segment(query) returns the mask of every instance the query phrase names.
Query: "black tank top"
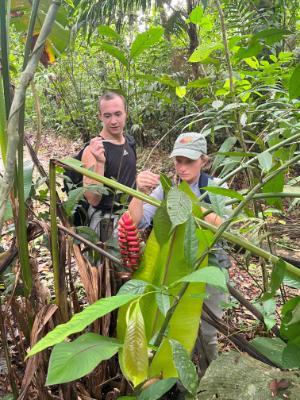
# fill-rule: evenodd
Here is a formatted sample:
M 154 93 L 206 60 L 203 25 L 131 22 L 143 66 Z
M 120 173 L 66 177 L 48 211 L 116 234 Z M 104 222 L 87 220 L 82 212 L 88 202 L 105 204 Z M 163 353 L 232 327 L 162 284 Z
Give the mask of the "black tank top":
M 105 154 L 106 159 L 105 166 L 104 176 L 108 178 L 112 178 L 118 181 L 118 182 L 127 186 L 135 188 L 136 168 L 136 155 L 133 147 L 129 145 L 127 139 L 123 145 L 117 145 L 110 142 L 104 142 Z M 102 195 L 100 202 L 96 208 L 106 212 L 116 211 L 123 206 L 118 204 L 120 200 L 121 194 L 114 195 L 113 191 L 108 195 Z

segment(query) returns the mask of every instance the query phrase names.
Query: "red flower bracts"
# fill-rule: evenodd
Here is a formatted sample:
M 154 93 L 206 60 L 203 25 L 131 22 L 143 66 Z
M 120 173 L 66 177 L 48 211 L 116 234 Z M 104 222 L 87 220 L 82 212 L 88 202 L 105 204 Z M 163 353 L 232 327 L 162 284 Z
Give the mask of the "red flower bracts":
M 137 269 L 139 261 L 140 255 L 140 239 L 139 234 L 137 228 L 130 215 L 127 210 L 121 217 L 118 223 L 118 235 L 119 245 L 121 253 L 122 262 L 124 267 L 133 270 Z

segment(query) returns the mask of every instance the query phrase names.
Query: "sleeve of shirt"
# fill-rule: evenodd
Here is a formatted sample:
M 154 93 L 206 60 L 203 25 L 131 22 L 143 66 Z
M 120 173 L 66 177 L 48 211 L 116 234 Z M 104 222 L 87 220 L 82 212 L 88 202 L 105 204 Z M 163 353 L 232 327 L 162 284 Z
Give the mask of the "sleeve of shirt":
M 156 211 L 157 207 L 154 206 L 147 203 L 143 203 L 143 217 L 138 225 L 139 230 L 140 229 L 144 229 L 150 226 Z M 160 201 L 164 199 L 164 193 L 163 189 L 161 185 L 160 185 L 155 189 L 154 189 L 150 196 Z

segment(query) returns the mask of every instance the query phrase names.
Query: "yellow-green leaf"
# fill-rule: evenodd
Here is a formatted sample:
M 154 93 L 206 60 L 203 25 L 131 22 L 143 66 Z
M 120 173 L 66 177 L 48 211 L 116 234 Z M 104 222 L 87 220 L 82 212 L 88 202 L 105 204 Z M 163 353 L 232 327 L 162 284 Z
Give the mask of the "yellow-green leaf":
M 121 355 L 122 360 L 121 364 L 124 375 L 136 386 L 148 378 L 148 349 L 143 316 L 138 301 L 132 307 L 128 308 L 127 315 L 127 325 L 123 349 Z

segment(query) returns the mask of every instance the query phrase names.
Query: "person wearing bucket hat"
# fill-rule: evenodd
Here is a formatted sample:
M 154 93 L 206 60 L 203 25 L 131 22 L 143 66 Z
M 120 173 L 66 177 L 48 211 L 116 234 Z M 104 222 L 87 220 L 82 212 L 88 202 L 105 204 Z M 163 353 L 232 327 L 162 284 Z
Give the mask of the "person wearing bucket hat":
M 175 142 L 170 156 L 174 161 L 174 165 L 177 178 L 181 181 L 186 181 L 189 185 L 191 189 L 198 198 L 201 194 L 201 186 L 207 186 L 209 179 L 218 180 L 210 177 L 202 171 L 203 167 L 208 163 L 209 159 L 207 155 L 207 143 L 204 135 L 194 132 L 187 132 L 179 135 Z M 217 339 L 217 330 L 202 319 L 199 335 L 201 342 L 202 355 L 204 353 L 206 359 L 204 365 L 209 363 L 218 356 Z M 144 229 L 150 226 L 156 211 L 156 207 L 143 202 L 139 199 L 133 198 L 129 205 L 129 211 L 133 220 L 137 225 L 139 229 Z M 137 188 L 140 191 L 148 194 L 158 200 L 164 200 L 164 192 L 161 184 L 159 175 L 147 170 L 139 173 L 136 180 Z M 207 284 L 207 293 L 210 297 L 204 302 L 214 313 L 217 317 L 221 318 L 223 313 L 220 303 L 226 301 L 226 294 Z M 223 248 L 218 247 L 210 257 L 209 264 L 218 266 L 222 268 L 227 268 L 232 264 Z M 223 218 L 212 211 L 203 218 L 211 224 L 218 226 L 223 222 Z M 210 199 L 206 197 L 205 201 L 210 203 Z M 201 207 L 203 212 L 207 210 L 203 207 Z M 227 187 L 226 183 L 221 187 Z

